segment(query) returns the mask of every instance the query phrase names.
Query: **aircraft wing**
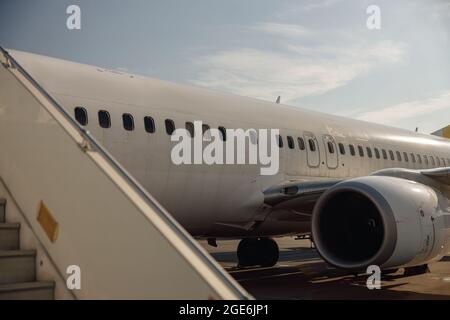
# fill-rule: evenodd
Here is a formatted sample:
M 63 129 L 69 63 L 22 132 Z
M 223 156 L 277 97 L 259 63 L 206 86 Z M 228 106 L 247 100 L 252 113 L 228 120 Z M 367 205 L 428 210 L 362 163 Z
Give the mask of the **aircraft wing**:
M 444 184 L 449 185 L 450 185 L 450 167 L 441 167 L 443 168 L 439 168 L 423 170 L 420 173 L 428 177 L 436 180 Z
M 304 215 L 311 215 L 316 202 L 325 191 L 342 180 L 336 179 L 331 180 L 318 180 L 314 181 L 296 180 L 291 180 L 272 186 L 264 191 L 264 203 L 275 211 L 289 211 L 293 213 Z M 386 169 L 373 173 L 376 175 L 384 175 L 403 178 L 415 181 L 418 181 L 417 174 L 422 175 L 443 185 L 450 186 L 450 167 L 437 168 L 421 170 L 417 171 L 404 169 Z M 431 182 L 419 181 L 425 184 L 432 184 Z M 417 175 L 411 175 L 414 171 Z

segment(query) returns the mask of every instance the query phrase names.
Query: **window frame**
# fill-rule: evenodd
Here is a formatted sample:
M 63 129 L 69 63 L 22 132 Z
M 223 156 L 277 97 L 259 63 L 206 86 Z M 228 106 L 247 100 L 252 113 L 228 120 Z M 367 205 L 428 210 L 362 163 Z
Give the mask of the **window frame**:
M 381 158 L 380 153 L 378 148 L 374 147 L 374 151 L 375 157 L 376 159 L 380 159 Z
M 188 121 L 186 122 L 185 123 L 185 128 L 191 138 L 194 138 L 195 134 L 195 127 L 193 123 L 193 122 Z
M 101 128 L 106 129 L 111 128 L 111 118 L 110 114 L 107 110 L 103 110 L 103 109 L 98 111 L 98 121 L 99 125 Z M 103 125 L 101 119 L 101 115 L 106 115 L 108 121 L 107 125 Z
M 353 144 L 349 144 L 349 149 L 351 156 L 356 156 L 356 152 L 355 148 Z
M 312 152 L 316 152 L 317 150 L 316 144 L 314 139 L 312 138 L 308 138 L 308 143 L 309 151 Z
M 127 131 L 133 131 L 135 128 L 134 118 L 132 114 L 128 113 L 123 113 L 122 116 L 122 120 L 123 128 Z M 131 119 L 131 127 L 127 128 L 125 125 L 126 118 Z
M 306 147 L 304 139 L 302 137 L 298 137 L 297 140 L 298 146 L 300 150 L 305 150 Z
M 364 150 L 362 146 L 360 145 L 357 146 L 358 152 L 359 157 L 364 157 Z
M 330 154 L 334 154 L 334 152 L 335 152 L 333 143 L 331 141 L 327 141 L 327 145 L 328 153 Z
M 164 124 L 165 122 L 165 130 L 168 136 L 169 134 L 169 136 L 173 135 L 174 131 L 176 130 L 175 123 L 172 119 L 165 119 Z
M 279 149 L 283 148 L 284 145 L 282 136 L 279 134 L 277 134 L 277 144 Z
M 156 132 L 156 126 L 154 118 L 150 116 L 144 116 L 144 128 L 146 132 L 152 134 Z M 149 126 L 147 121 L 150 121 L 151 125 Z
M 81 126 L 85 126 L 87 125 L 89 121 L 88 117 L 88 113 L 86 109 L 82 106 L 76 106 L 74 109 L 74 115 L 75 119 Z M 82 111 L 85 118 L 84 121 L 85 119 L 84 124 L 77 116 L 77 110 L 78 110 Z
M 222 141 L 226 141 L 227 137 L 226 132 L 226 128 L 222 126 L 219 126 L 218 129 L 221 133 L 221 139 Z
M 394 152 L 393 150 L 388 150 L 390 160 L 393 161 L 395 161 L 395 157 Z
M 290 149 L 294 149 L 295 147 L 294 141 L 293 137 L 288 135 L 287 138 L 288 148 Z
M 345 147 L 343 143 L 339 142 L 338 144 L 338 148 L 341 155 L 345 155 L 346 154 Z

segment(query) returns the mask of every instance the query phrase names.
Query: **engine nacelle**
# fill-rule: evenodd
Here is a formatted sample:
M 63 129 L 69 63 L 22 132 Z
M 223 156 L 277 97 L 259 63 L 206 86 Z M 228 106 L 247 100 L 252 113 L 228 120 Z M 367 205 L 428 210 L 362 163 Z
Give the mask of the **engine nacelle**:
M 434 259 L 438 259 L 448 251 L 449 227 L 448 212 L 443 212 L 440 207 L 440 202 L 449 202 L 433 189 L 427 185 L 404 179 L 386 176 L 368 176 L 349 180 L 339 183 L 332 187 L 320 197 L 314 209 L 312 220 L 312 232 L 315 245 L 321 256 L 329 263 L 337 267 L 353 270 L 363 270 L 370 265 L 378 265 L 383 269 L 424 264 Z

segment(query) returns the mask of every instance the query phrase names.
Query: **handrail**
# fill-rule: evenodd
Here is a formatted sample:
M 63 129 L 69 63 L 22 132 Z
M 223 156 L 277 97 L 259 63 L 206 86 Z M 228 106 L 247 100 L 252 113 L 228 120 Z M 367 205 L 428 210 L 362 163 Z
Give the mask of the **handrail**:
M 14 68 L 20 72 L 32 85 L 41 94 L 45 97 L 58 112 L 64 116 L 64 117 L 84 140 L 82 146 L 84 150 L 90 150 L 95 149 L 119 174 L 122 178 L 126 180 L 131 188 L 138 193 L 148 206 L 150 206 L 167 225 L 175 233 L 184 240 L 198 257 L 225 283 L 231 288 L 235 295 L 241 299 L 248 299 L 252 297 L 233 283 L 218 265 L 212 258 L 205 254 L 199 244 L 192 241 L 191 237 L 167 211 L 121 166 L 110 154 L 110 153 L 101 146 L 92 135 L 79 124 L 64 108 L 60 106 L 58 102 L 44 89 L 38 83 L 4 48 L 0 46 L 0 51 L 4 56 L 8 65 L 7 67 Z M 144 214 L 145 218 L 153 225 L 155 224 Z M 57 121 L 58 124 L 66 131 L 68 130 Z M 70 135 L 72 139 L 76 141 L 72 135 Z

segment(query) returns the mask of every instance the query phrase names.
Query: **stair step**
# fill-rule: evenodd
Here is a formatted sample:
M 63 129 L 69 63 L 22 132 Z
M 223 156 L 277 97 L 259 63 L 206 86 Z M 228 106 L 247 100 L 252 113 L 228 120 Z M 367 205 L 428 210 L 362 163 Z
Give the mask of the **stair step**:
M 0 223 L 0 250 L 18 250 L 19 248 L 20 230 L 20 224 L 18 223 Z
M 0 198 L 0 223 L 6 222 L 5 221 L 5 211 L 6 203 L 6 199 L 2 198 Z
M 0 250 L 0 284 L 7 284 L 25 282 L 32 282 L 36 280 L 35 263 L 36 254 L 35 250 Z
M 37 281 L 35 282 L 27 282 L 8 284 L 4 284 L 0 285 L 0 300 L 54 300 L 54 290 L 55 284 L 51 281 Z

